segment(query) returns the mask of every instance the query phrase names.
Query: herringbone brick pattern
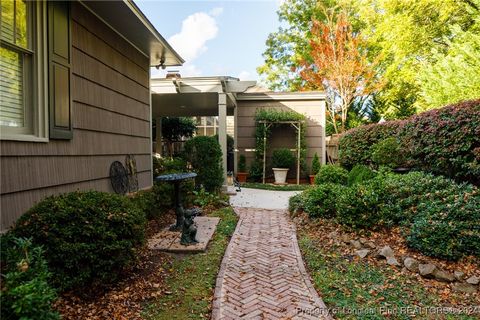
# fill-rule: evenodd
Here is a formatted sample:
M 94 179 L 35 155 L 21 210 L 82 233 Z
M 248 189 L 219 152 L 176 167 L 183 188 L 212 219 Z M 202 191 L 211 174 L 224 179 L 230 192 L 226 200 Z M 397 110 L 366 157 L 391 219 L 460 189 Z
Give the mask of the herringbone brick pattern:
M 225 254 L 217 281 L 212 316 L 212 320 L 229 319 L 330 319 L 325 314 L 326 308 L 316 292 L 313 288 L 304 268 L 295 233 L 295 228 L 284 210 L 272 210 L 249 208 L 234 208 L 240 218 L 237 227 Z

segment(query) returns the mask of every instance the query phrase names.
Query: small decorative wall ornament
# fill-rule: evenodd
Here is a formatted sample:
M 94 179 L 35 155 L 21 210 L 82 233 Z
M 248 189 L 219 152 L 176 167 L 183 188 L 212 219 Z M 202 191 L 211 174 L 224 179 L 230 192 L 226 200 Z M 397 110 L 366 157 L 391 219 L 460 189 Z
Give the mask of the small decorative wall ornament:
M 132 155 L 127 155 L 125 159 L 125 165 L 127 173 L 128 181 L 128 191 L 130 192 L 134 192 L 138 191 L 138 177 L 136 163 L 135 157 Z
M 114 191 L 118 194 L 123 194 L 127 193 L 128 189 L 128 180 L 127 171 L 120 161 L 113 161 L 110 167 L 110 178 L 112 187 Z

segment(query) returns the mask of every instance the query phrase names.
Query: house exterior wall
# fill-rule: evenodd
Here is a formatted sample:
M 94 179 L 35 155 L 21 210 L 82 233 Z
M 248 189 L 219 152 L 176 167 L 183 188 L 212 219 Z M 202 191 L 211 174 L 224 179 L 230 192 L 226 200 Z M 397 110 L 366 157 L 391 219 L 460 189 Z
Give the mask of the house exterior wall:
M 0 141 L 1 209 L 1 223 L 0 230 L 4 231 L 13 224 L 15 220 L 37 202 L 50 195 L 78 190 L 96 189 L 100 191 L 113 192 L 109 177 L 109 166 L 114 161 L 125 163 L 126 154 L 135 155 L 138 174 L 139 189 L 151 186 L 151 146 L 149 74 L 149 59 L 81 5 L 73 1 L 71 5 L 72 25 L 72 114 L 73 140 L 51 140 L 47 143 L 10 141 Z
M 305 115 L 307 127 L 306 131 L 307 157 L 307 169 L 310 170 L 312 160 L 315 153 L 318 154 L 321 163 L 325 163 L 325 103 L 324 99 L 306 99 L 302 97 L 301 93 L 297 93 L 298 99 L 282 99 L 280 94 L 273 99 L 267 99 L 263 96 L 257 100 L 250 98 L 246 101 L 241 95 L 238 100 L 237 119 L 237 157 L 241 154 L 245 155 L 248 168 L 254 159 L 255 139 L 255 113 L 258 108 L 262 108 L 295 111 Z M 297 131 L 287 123 L 280 126 L 272 128 L 271 138 L 267 142 L 267 167 L 269 162 L 270 164 L 272 151 L 277 148 L 296 148 L 297 142 Z M 296 170 L 289 170 L 288 178 L 296 178 Z M 266 174 L 268 178 L 272 173 L 270 169 Z M 245 151 L 249 149 L 253 151 Z

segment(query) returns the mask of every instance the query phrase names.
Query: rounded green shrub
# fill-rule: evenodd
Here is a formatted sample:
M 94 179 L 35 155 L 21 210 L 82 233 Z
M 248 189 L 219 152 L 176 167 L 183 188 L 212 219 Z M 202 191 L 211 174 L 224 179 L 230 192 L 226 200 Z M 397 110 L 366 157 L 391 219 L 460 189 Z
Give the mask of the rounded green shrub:
M 39 245 L 43 247 L 49 268 L 53 275 L 53 284 L 62 290 L 85 285 L 94 282 L 108 283 L 114 281 L 122 270 L 134 261 L 136 250 L 144 242 L 145 226 L 145 217 L 143 213 L 130 199 L 119 195 L 94 191 L 74 192 L 46 198 L 20 217 L 10 232 L 17 237 L 31 238 L 34 245 Z
M 471 192 L 467 192 L 452 194 L 444 198 L 420 203 L 418 207 L 418 212 L 407 239 L 407 244 L 427 255 L 452 260 L 457 260 L 463 256 L 470 254 L 480 258 L 480 194 L 477 188 Z
M 348 176 L 348 185 L 351 186 L 360 183 L 362 183 L 375 177 L 376 173 L 371 169 L 367 166 L 363 165 L 355 165 L 349 173 Z
M 281 148 L 273 151 L 272 156 L 272 167 L 275 168 L 291 168 L 295 163 L 295 157 L 291 151 L 289 149 L 285 148 Z
M 33 246 L 30 239 L 16 238 L 9 235 L 2 237 L 2 288 L 0 295 L 1 319 L 28 319 L 51 320 L 60 319 L 60 315 L 52 309 L 52 304 L 56 298 L 56 292 L 48 283 L 51 276 L 47 266 L 42 248 L 37 246 Z
M 314 187 L 303 192 L 303 209 L 311 218 L 315 218 L 319 217 L 324 218 L 332 218 L 336 216 L 336 207 L 337 199 L 341 193 L 346 192 L 347 187 L 342 185 L 330 183 L 326 183 Z
M 377 143 L 372 146 L 372 158 L 373 162 L 379 166 L 385 166 L 391 168 L 395 168 L 401 166 L 404 162 L 404 152 L 401 148 L 401 146 L 397 139 L 393 137 L 389 137 Z
M 342 224 L 350 227 L 354 229 L 373 229 L 379 227 L 388 226 L 392 224 L 391 217 L 383 215 L 386 212 L 381 209 L 385 206 L 385 200 L 388 195 L 385 189 L 385 182 L 382 175 L 361 184 L 357 184 L 344 190 L 344 192 L 338 194 L 336 205 L 337 215 L 337 220 Z
M 304 193 L 299 193 L 289 198 L 289 212 L 291 213 L 295 213 L 300 210 L 304 210 Z
M 337 165 L 325 165 L 320 168 L 318 173 L 315 177 L 315 184 L 318 185 L 326 183 L 340 184 L 345 185 L 348 183 L 348 171 L 345 169 Z
M 188 162 L 192 165 L 193 169 L 197 174 L 196 180 L 197 184 L 201 185 L 209 192 L 217 192 L 221 187 L 224 179 L 222 165 L 222 152 L 217 137 L 201 136 L 197 136 L 185 142 L 185 156 Z

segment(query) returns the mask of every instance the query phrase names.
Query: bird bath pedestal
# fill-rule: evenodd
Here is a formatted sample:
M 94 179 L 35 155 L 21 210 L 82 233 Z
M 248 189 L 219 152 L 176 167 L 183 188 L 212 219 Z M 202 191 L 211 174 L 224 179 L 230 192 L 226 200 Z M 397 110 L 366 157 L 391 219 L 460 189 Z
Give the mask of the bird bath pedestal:
M 155 178 L 155 182 L 168 182 L 174 184 L 174 198 L 176 217 L 176 223 L 171 226 L 170 229 L 172 231 L 182 231 L 183 224 L 184 220 L 184 211 L 183 207 L 181 203 L 180 186 L 181 182 L 185 180 L 195 178 L 198 174 L 191 172 L 189 173 L 178 173 L 161 175 Z

